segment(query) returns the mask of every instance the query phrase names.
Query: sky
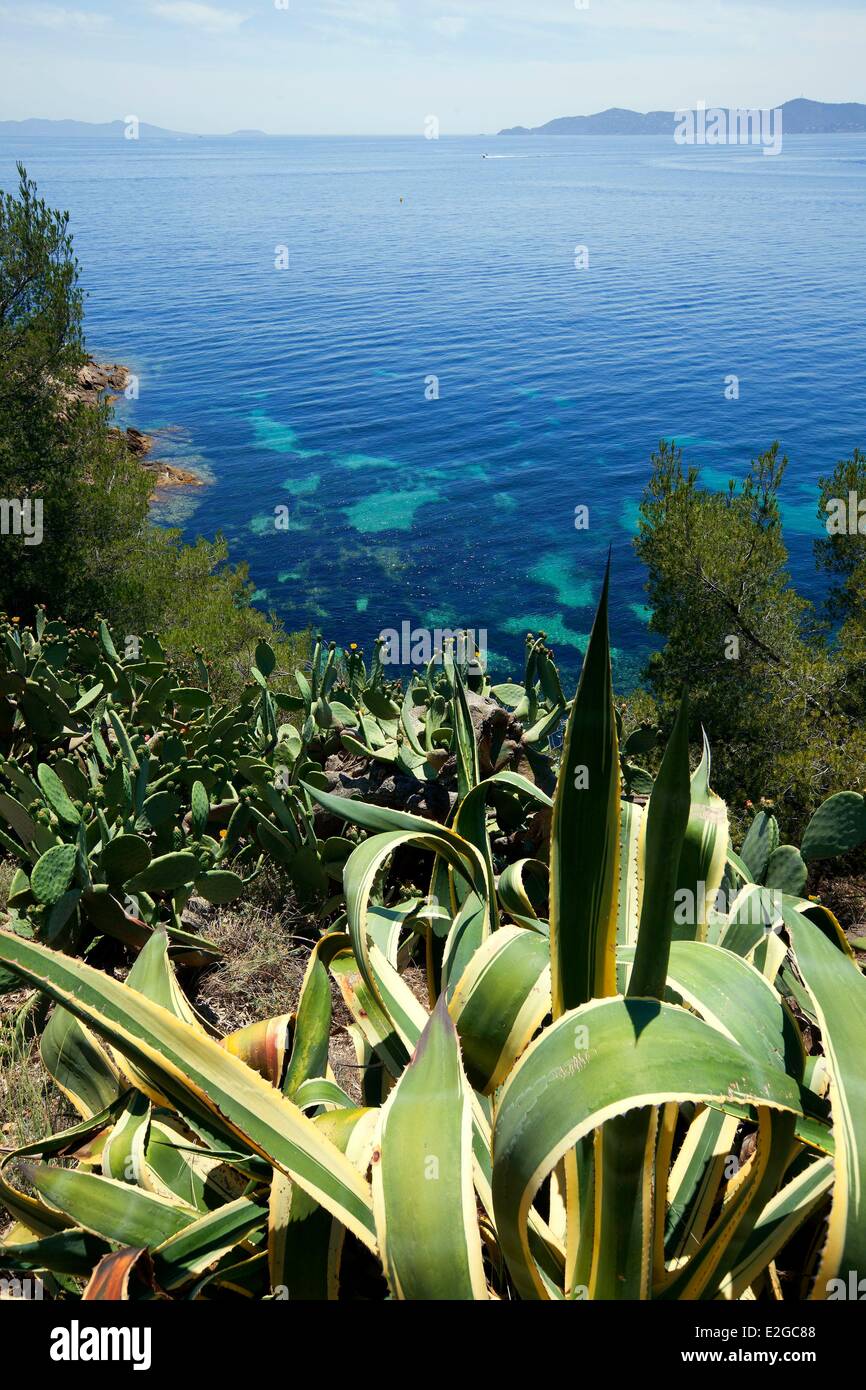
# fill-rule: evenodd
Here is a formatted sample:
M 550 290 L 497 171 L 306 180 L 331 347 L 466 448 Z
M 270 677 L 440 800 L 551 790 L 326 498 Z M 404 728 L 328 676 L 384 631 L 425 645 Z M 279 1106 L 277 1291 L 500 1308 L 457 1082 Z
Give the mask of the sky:
M 73 0 L 72 4 L 0 0 L 0 119 L 69 118 L 99 122 L 136 117 L 183 132 L 215 133 L 253 127 L 277 134 L 418 134 L 431 114 L 438 118 L 442 134 L 481 133 L 619 106 L 640 110 L 688 108 L 702 100 L 718 106 L 767 107 L 801 95 L 824 101 L 866 101 L 866 7 L 863 0 Z

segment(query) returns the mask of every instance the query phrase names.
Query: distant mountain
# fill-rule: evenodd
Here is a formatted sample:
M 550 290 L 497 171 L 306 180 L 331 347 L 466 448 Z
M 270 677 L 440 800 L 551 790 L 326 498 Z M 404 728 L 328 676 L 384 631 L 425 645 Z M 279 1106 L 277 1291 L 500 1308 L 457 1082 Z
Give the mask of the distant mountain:
M 107 123 L 92 123 L 69 120 L 26 119 L 21 121 L 0 121 L 0 136 L 12 136 L 66 138 L 70 137 L 91 138 L 123 138 L 127 122 L 119 120 Z M 139 128 L 139 137 L 145 139 L 199 139 L 204 137 L 186 132 L 177 132 L 141 121 Z M 239 130 L 223 138 L 266 138 L 265 132 L 254 130 Z
M 671 133 L 677 116 L 671 111 L 655 111 L 644 114 L 621 108 L 611 108 L 593 115 L 558 118 L 536 128 L 516 127 L 500 131 L 499 135 L 654 135 Z M 866 133 L 866 105 L 856 103 L 828 104 L 800 98 L 786 103 L 781 107 L 783 115 L 782 127 L 785 134 L 813 134 Z
M 520 126 L 500 131 L 499 135 L 526 135 L 533 134 L 556 135 L 591 134 L 667 134 L 674 124 L 674 112 L 655 112 L 644 114 L 621 108 L 611 108 L 605 111 L 588 116 L 565 117 L 555 119 L 539 127 L 529 128 Z

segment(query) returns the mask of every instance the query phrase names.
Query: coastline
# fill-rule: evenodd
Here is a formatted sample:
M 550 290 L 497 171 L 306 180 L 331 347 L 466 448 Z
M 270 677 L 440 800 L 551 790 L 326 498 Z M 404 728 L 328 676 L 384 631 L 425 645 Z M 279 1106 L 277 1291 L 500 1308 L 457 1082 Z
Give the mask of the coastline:
M 154 437 L 132 427 L 111 426 L 111 433 L 124 442 L 129 452 L 154 477 L 152 501 L 168 490 L 205 486 L 205 479 L 193 471 L 151 456 L 155 443 Z M 89 359 L 77 372 L 77 384 L 68 394 L 68 398 L 93 406 L 99 405 L 104 397 L 111 405 L 127 387 L 133 376 L 127 367 L 119 364 L 105 364 Z

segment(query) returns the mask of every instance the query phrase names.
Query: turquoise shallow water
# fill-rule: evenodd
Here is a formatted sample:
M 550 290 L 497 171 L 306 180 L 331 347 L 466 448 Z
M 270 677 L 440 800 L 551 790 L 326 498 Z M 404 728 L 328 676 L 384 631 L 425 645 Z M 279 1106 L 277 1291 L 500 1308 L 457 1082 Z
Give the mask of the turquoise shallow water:
M 50 202 L 69 208 L 87 289 L 90 346 L 102 358 L 125 362 L 140 376 L 140 399 L 123 406 L 124 421 L 161 434 L 158 453 L 203 469 L 211 485 L 188 497 L 175 496 L 163 515 L 193 534 L 222 530 L 251 567 L 261 600 L 296 627 L 311 622 L 341 642 L 361 641 L 403 622 L 484 629 L 502 675 L 519 670 L 524 629 L 545 626 L 568 675 L 578 671 L 608 546 L 613 550 L 615 582 L 612 627 L 620 684 L 632 681 L 649 647 L 643 578 L 630 546 L 651 452 L 661 437 L 676 438 L 713 486 L 742 475 L 751 455 L 778 438 L 792 461 L 784 492 L 786 527 L 797 581 L 816 593 L 810 538 L 817 533 L 815 479 L 866 439 L 866 282 L 861 263 L 866 191 L 866 137 L 788 137 L 779 159 L 748 149 L 681 149 L 665 138 L 389 139 L 141 142 L 0 140 L 0 184 L 9 188 L 20 157 Z M 740 399 L 725 400 L 725 377 L 740 377 Z M 575 506 L 589 506 L 589 529 L 574 529 Z M 589 269 L 574 268 L 577 246 L 589 247 Z

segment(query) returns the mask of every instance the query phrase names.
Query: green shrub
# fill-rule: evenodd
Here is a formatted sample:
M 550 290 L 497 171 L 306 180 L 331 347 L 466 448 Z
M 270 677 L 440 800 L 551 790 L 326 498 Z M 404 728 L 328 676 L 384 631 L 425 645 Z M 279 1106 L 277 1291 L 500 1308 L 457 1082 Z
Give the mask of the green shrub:
M 861 717 L 864 667 L 862 618 L 850 587 L 862 582 L 861 564 L 853 565 L 847 536 L 827 552 L 819 541 L 817 560 L 843 577 L 848 597 L 844 610 L 836 603 L 835 616 L 846 618 L 838 638 L 828 619 L 797 593 L 791 581 L 778 495 L 787 463 L 776 446 L 754 461 L 743 484 L 721 492 L 701 488 L 697 468 L 685 468 L 681 449 L 663 442 L 653 457 L 653 472 L 642 500 L 636 550 L 647 569 L 652 631 L 665 640 L 648 665 L 646 678 L 664 724 L 670 724 L 682 688 L 689 689 L 694 718 L 714 732 L 716 783 L 733 807 L 767 798 L 777 804 L 796 833 L 802 830 L 810 808 L 834 790 L 864 787 L 866 731 Z M 843 466 L 821 489 L 847 486 L 852 464 Z M 857 474 L 866 475 L 860 455 Z

